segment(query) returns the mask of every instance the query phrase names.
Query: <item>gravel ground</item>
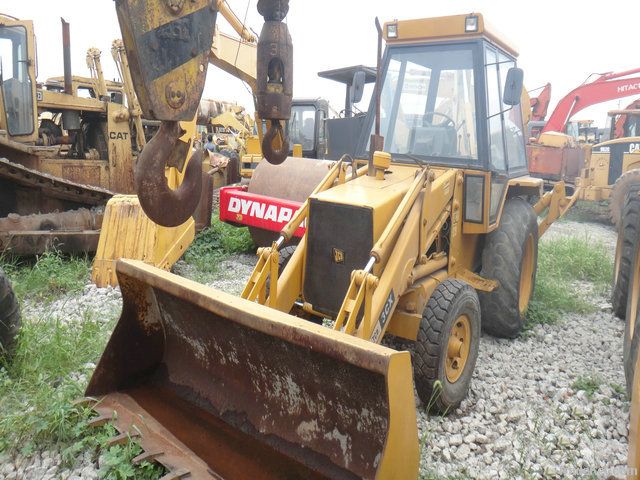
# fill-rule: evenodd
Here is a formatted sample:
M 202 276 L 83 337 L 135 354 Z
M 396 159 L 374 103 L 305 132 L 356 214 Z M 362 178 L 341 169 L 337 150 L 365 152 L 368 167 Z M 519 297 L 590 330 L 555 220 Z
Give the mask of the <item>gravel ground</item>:
M 479 357 L 469 396 L 456 411 L 445 417 L 429 416 L 421 405 L 418 409 L 418 424 L 423 443 L 421 473 L 427 478 L 434 476 L 469 478 L 623 478 L 626 461 L 628 412 L 629 405 L 621 388 L 624 383 L 621 351 L 623 323 L 611 314 L 607 298 L 599 298 L 602 311 L 589 315 L 568 315 L 555 325 L 538 325 L 518 340 L 500 340 L 487 336 L 482 336 Z M 81 457 L 73 470 L 63 470 L 58 466 L 60 457 L 58 451 L 44 451 L 27 458 L 20 456 L 13 458 L 0 454 L 0 479 L 96 479 L 99 465 L 93 463 L 88 453 Z M 42 316 L 63 321 L 78 321 L 88 314 L 108 319 L 118 315 L 121 303 L 119 289 L 99 289 L 88 285 L 82 295 L 60 298 L 44 311 L 36 305 L 24 305 L 25 316 L 33 318 Z M 254 265 L 254 255 L 237 255 L 221 263 L 217 280 L 209 285 L 238 295 Z M 607 226 L 566 221 L 554 224 L 543 240 L 562 235 L 586 235 L 609 246 L 612 255 L 615 248 L 615 231 Z M 591 397 L 573 386 L 579 377 L 593 378 L 599 386 Z M 174 271 L 189 277 L 191 266 L 179 261 Z

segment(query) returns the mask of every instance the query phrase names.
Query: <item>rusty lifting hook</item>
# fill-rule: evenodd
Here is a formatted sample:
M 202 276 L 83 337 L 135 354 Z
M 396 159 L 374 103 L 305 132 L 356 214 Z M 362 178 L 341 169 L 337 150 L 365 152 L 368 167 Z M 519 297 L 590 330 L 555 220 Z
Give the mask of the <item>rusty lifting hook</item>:
M 282 22 L 288 13 L 289 5 L 288 0 L 259 0 L 257 5 L 258 11 L 264 18 L 264 23 L 257 46 L 257 91 L 256 96 L 258 113 L 261 118 L 270 122 L 270 126 L 262 141 L 262 152 L 267 161 L 273 164 L 281 164 L 287 157 L 289 150 L 289 139 L 283 129 L 282 122 L 290 118 L 291 110 L 293 75 L 292 69 L 293 61 L 293 51 L 292 42 L 286 24 Z
M 181 157 L 185 158 L 189 148 L 184 148 L 179 140 L 183 133 L 178 121 L 162 121 L 159 130 L 143 149 L 138 158 L 135 169 L 135 183 L 140 203 L 144 211 L 153 222 L 166 227 L 176 227 L 186 222 L 196 209 L 200 200 L 202 189 L 202 154 L 200 150 L 194 152 L 186 167 L 183 182 L 174 190 L 169 187 L 165 175 L 165 167 L 172 163 L 169 159 Z

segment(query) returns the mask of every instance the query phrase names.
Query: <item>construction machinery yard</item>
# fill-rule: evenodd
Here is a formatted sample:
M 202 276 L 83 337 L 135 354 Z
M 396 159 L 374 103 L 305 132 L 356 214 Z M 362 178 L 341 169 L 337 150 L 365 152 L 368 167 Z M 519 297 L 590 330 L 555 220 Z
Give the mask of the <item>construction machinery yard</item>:
M 294 48 L 287 0 L 258 0 L 257 11 L 264 23 L 258 36 L 221 0 L 116 0 L 115 8 L 122 38 L 112 49 L 122 82 L 105 82 L 98 49 L 87 51 L 90 78 L 71 76 L 68 25 L 63 19 L 64 76 L 37 85 L 33 23 L 0 16 L 8 62 L 0 77 L 0 153 L 5 154 L 1 209 L 32 214 L 33 223 L 11 230 L 19 215 L 7 214 L 0 289 L 0 478 L 280 479 L 603 478 L 636 478 L 640 446 L 640 368 L 640 237 L 637 102 L 610 113 L 610 140 L 603 143 L 593 121 L 570 121 L 574 112 L 605 99 L 625 97 L 637 88 L 636 69 L 600 74 L 563 97 L 545 122 L 551 95 L 550 83 L 530 99 L 516 47 L 476 12 L 374 23 L 377 40 L 376 67 L 355 66 L 322 71 L 317 75 L 346 85 L 344 109 L 332 119 L 330 104 L 318 96 L 294 99 Z M 245 82 L 256 108 L 253 117 L 234 102 L 202 102 L 208 70 L 216 67 Z M 92 200 L 98 218 L 88 221 L 72 209 L 79 199 Z M 375 83 L 367 112 L 358 109 L 366 83 Z M 224 35 L 217 26 L 223 16 L 240 38 Z M 78 183 L 92 168 L 100 175 L 89 186 Z M 76 253 L 98 250 L 93 263 Z
M 456 411 L 447 416 L 429 415 L 425 405 L 417 407 L 419 434 L 423 444 L 421 455 L 421 478 L 548 478 L 623 477 L 626 455 L 627 418 L 629 405 L 623 390 L 621 341 L 624 325 L 612 315 L 607 286 L 603 288 L 602 279 L 590 278 L 566 282 L 571 294 L 583 298 L 587 305 L 561 312 L 558 319 L 532 323 L 526 334 L 518 341 L 497 340 L 487 335 L 482 336 L 477 367 L 469 396 Z M 15 411 L 24 405 L 18 391 L 26 387 L 3 383 L 1 389 L 6 412 L 0 427 L 3 435 L 7 432 L 13 415 L 19 415 L 24 424 L 17 455 L 5 453 L 0 471 L 6 478 L 97 478 L 98 471 L 111 472 L 107 447 L 96 454 L 91 448 L 79 455 L 78 463 L 63 461 L 65 447 L 49 446 L 42 448 L 30 447 L 34 439 L 32 427 L 36 420 L 43 423 L 55 422 L 37 401 L 26 400 L 34 409 L 31 420 L 27 413 Z M 121 296 L 118 289 L 94 287 L 85 276 L 78 290 L 47 301 L 33 296 L 23 304 L 23 317 L 32 332 L 66 335 L 65 324 L 94 323 L 102 346 L 121 310 Z M 596 245 L 595 252 L 611 264 L 616 232 L 606 225 L 568 221 L 554 224 L 541 246 L 544 265 L 554 262 L 568 249 L 555 243 L 569 238 L 569 248 Z M 246 253 L 232 255 L 221 262 L 216 274 L 207 276 L 193 263 L 180 261 L 174 271 L 231 294 L 239 295 L 253 267 L 254 255 Z M 68 397 L 80 396 L 91 372 L 101 348 L 96 346 L 92 355 L 83 354 L 76 362 L 63 362 L 63 374 L 72 390 Z M 55 348 L 55 341 L 41 341 L 40 346 L 47 351 Z M 539 282 L 558 281 L 544 272 L 539 272 Z M 73 349 L 79 353 L 85 351 L 75 343 L 82 340 L 74 335 Z M 60 375 L 58 370 L 45 370 L 45 377 Z M 545 249 L 546 241 L 552 250 L 561 249 L 555 256 Z M 568 261 L 557 268 L 570 268 Z M 54 399 L 49 406 L 59 405 Z M 49 380 L 43 379 L 42 389 Z

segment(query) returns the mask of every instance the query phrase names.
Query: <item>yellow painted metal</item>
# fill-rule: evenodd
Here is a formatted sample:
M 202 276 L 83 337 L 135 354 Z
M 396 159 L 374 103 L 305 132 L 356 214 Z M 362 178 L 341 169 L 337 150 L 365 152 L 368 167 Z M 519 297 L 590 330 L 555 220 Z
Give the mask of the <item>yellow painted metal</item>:
M 637 480 L 640 476 L 640 350 L 639 348 L 634 360 L 635 364 L 629 423 L 629 435 L 628 439 L 629 443 L 628 458 L 627 462 L 628 472 L 627 478 Z M 640 297 L 640 242 L 635 247 L 635 251 L 633 257 L 635 258 L 630 277 L 630 296 L 628 300 L 627 316 L 626 321 L 630 327 L 630 332 L 629 339 L 634 337 L 635 324 L 639 315 L 638 309 Z
M 197 109 L 204 86 L 210 53 L 209 49 L 203 52 L 198 51 L 196 36 L 191 22 L 181 20 L 191 15 L 201 19 L 197 35 L 213 39 L 215 5 L 206 0 L 195 0 L 173 4 L 153 1 L 144 2 L 127 0 L 115 3 L 124 44 L 133 54 L 128 55 L 131 74 L 140 105 L 146 119 L 181 121 L 189 121 Z M 155 42 L 180 40 L 191 42 L 191 54 L 186 61 L 176 52 L 175 60 L 183 62 L 179 64 L 148 64 L 149 55 L 157 55 L 147 43 L 151 31 L 159 31 L 153 38 Z M 164 44 L 157 48 L 167 48 Z
M 152 222 L 144 213 L 136 195 L 116 195 L 108 202 L 106 207 L 97 249 L 92 268 L 92 280 L 98 287 L 117 286 L 116 267 L 116 262 L 122 258 L 138 260 L 168 271 L 173 265 L 184 253 L 195 237 L 195 221 L 191 219 L 177 227 L 163 227 Z
M 537 140 L 536 143 L 541 145 L 558 148 L 573 148 L 577 146 L 575 139 L 571 136 L 560 132 L 546 132 L 541 134 Z
M 514 56 L 518 57 L 518 52 L 511 42 L 486 22 L 481 13 L 473 12 L 467 15 L 458 15 L 406 20 L 396 20 L 384 23 L 383 34 L 386 42 L 390 44 L 405 43 L 422 43 L 426 41 L 430 43 L 447 40 L 477 38 L 485 37 Z M 470 32 L 465 32 L 465 25 L 466 19 L 471 16 L 476 16 L 478 20 L 478 27 L 476 31 Z M 397 25 L 397 37 L 388 37 L 388 25 Z
M 136 142 L 139 152 L 143 148 L 146 143 L 145 134 L 142 119 L 142 111 L 137 96 L 133 87 L 133 81 L 131 74 L 127 55 L 122 40 L 118 39 L 113 41 L 111 51 L 112 57 L 115 63 L 120 76 L 123 80 L 123 86 L 130 112 L 136 131 Z
M 220 31 L 216 27 L 210 54 L 209 62 L 226 72 L 244 81 L 248 84 L 253 92 L 256 88 L 256 63 L 257 55 L 255 42 L 248 42 L 244 40 L 235 38 Z
M 463 314 L 456 319 L 451 328 L 448 339 L 447 346 L 447 353 L 445 363 L 445 373 L 448 381 L 453 383 L 458 380 L 465 368 L 469 353 L 471 344 L 471 328 L 470 321 L 467 315 Z
M 387 328 L 387 333 L 395 335 L 408 340 L 416 340 L 423 311 L 425 306 L 432 294 L 440 283 L 450 276 L 444 268 L 427 276 L 413 282 L 400 299 Z
M 381 151 L 377 151 L 373 153 L 373 166 L 375 170 L 376 174 L 376 179 L 380 180 L 384 180 L 385 172 L 390 166 L 391 162 L 391 156 L 389 153 Z
M 534 255 L 535 247 L 535 240 L 533 234 L 530 234 L 527 238 L 524 249 L 521 266 L 521 272 L 519 284 L 519 311 L 522 316 L 525 313 L 528 307 L 533 290 L 533 276 L 536 267 Z
M 294 144 L 293 147 L 292 156 L 294 157 L 301 158 L 303 157 L 303 153 L 302 146 L 301 144 Z
M 497 281 L 484 278 L 477 274 L 465 268 L 458 268 L 453 275 L 454 278 L 461 280 L 470 285 L 478 291 L 485 292 L 491 292 L 500 286 Z
M 635 360 L 635 364 L 633 384 L 633 392 L 631 400 L 631 404 L 629 418 L 629 430 L 628 445 L 627 474 L 626 478 L 629 480 L 637 480 L 640 476 L 640 351 L 639 349 Z
M 566 195 L 565 182 L 561 181 L 556 183 L 551 191 L 546 193 L 533 207 L 537 215 L 541 215 L 547 208 L 548 210 L 545 217 L 538 223 L 538 237 L 542 236 L 554 221 L 563 216 L 576 201 L 580 194 L 580 188 L 576 188 L 572 196 L 568 197 Z

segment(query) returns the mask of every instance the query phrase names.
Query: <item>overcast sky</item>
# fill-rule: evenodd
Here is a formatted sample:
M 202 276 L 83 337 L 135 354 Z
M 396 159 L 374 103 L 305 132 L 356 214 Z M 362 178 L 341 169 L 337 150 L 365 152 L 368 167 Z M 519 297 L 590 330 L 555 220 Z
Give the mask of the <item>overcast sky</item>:
M 580 84 L 592 73 L 627 70 L 638 66 L 637 43 L 638 4 L 632 1 L 612 0 L 602 3 L 568 0 L 526 2 L 490 0 L 451 0 L 442 2 L 409 0 L 390 2 L 386 0 L 325 0 L 321 1 L 291 0 L 288 23 L 294 46 L 294 97 L 327 97 L 336 111 L 343 108 L 344 94 L 343 85 L 317 77 L 318 71 L 356 64 L 375 65 L 376 46 L 375 15 L 383 21 L 475 12 L 482 12 L 487 20 L 515 44 L 520 52 L 519 65 L 525 72 L 525 85 L 530 89 L 552 82 L 552 108 L 561 97 Z M 60 15 L 71 23 L 72 65 L 75 74 L 88 75 L 85 59 L 86 48 L 97 47 L 102 50 L 106 78 L 113 78 L 116 73 L 110 54 L 111 41 L 120 36 L 113 0 L 69 0 L 57 1 L 25 0 L 0 0 L 0 11 L 24 19 L 34 19 L 38 46 L 39 80 L 62 74 L 62 51 L 60 27 Z M 238 102 L 253 110 L 251 97 L 238 79 L 210 67 L 204 97 Z M 247 14 L 247 23 L 256 33 L 260 31 L 262 20 L 256 10 L 257 0 L 228 0 L 231 6 L 242 20 Z M 626 106 L 633 97 L 583 110 L 573 119 L 595 119 L 600 126 L 605 126 L 607 110 Z M 231 28 L 222 19 L 219 27 L 231 33 Z M 369 104 L 363 102 L 360 107 L 365 110 Z

